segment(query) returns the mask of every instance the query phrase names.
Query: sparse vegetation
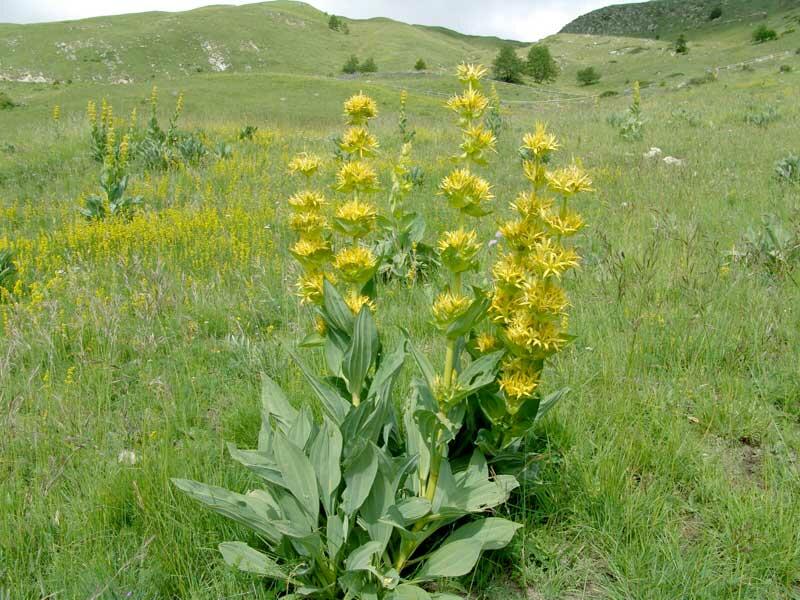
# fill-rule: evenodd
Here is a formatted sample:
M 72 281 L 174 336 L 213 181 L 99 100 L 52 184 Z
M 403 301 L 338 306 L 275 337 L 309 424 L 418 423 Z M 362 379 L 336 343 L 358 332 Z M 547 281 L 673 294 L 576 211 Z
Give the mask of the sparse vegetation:
M 713 21 L 719 19 L 723 14 L 723 10 L 721 6 L 715 6 L 711 11 L 709 14 L 709 21 Z
M 777 39 L 777 32 L 773 29 L 769 28 L 766 24 L 761 24 L 753 31 L 752 35 L 752 39 L 754 43 L 763 43 L 769 41 L 773 41 Z
M 359 65 L 357 69 L 361 72 L 366 73 L 373 73 L 378 71 L 378 67 L 373 57 L 369 57 Z
M 588 66 L 579 70 L 578 71 L 576 76 L 578 81 L 581 85 L 586 86 L 597 84 L 600 81 L 601 77 L 600 73 L 592 66 Z
M 342 68 L 342 72 L 348 74 L 354 74 L 359 71 L 360 66 L 358 57 L 352 54 L 345 63 Z
M 0 92 L 0 110 L 8 110 L 13 108 L 18 105 L 13 101 L 9 95 L 4 92 Z
M 800 156 L 790 154 L 777 162 L 775 168 L 775 172 L 778 178 L 782 181 L 800 185 Z
M 414 70 L 418 71 L 422 71 L 427 70 L 427 65 L 423 58 L 418 58 L 414 66 Z
M 760 127 L 766 127 L 780 118 L 780 114 L 776 106 L 770 105 L 766 105 L 760 106 L 756 105 L 752 105 L 748 107 L 744 117 L 744 122 L 748 124 Z
M 688 54 L 689 50 L 687 38 L 683 33 L 677 39 L 675 43 L 674 48 L 676 54 Z

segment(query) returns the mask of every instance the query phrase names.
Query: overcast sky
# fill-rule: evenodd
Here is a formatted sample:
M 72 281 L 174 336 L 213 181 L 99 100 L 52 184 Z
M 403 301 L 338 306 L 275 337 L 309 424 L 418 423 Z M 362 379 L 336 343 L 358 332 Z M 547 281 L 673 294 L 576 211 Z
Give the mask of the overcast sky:
M 411 23 L 445 26 L 466 33 L 498 36 L 525 41 L 532 41 L 556 32 L 572 19 L 595 8 L 614 3 L 627 3 L 636 0 L 309 0 L 308 2 L 321 10 L 353 18 L 383 16 Z M 96 16 L 155 10 L 181 11 L 210 4 L 245 4 L 246 0 L 117 0 L 0 0 L 0 21 L 21 23 L 73 19 Z

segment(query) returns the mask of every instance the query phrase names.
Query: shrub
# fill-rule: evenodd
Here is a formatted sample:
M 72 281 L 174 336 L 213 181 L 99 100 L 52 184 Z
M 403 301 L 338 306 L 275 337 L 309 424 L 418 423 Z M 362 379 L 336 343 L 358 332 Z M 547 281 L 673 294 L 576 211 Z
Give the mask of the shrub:
M 605 90 L 598 96 L 601 98 L 608 98 L 618 96 L 619 94 L 617 91 L 613 90 Z
M 17 272 L 17 268 L 14 262 L 14 254 L 12 250 L 3 248 L 0 252 L 0 302 L 4 301 L 10 296 L 13 291 L 16 280 Z
M 328 26 L 331 30 L 341 32 L 347 34 L 349 33 L 349 27 L 344 19 L 335 15 L 331 15 L 328 21 Z
M 718 80 L 718 75 L 717 71 L 713 70 L 708 70 L 703 76 L 695 77 L 689 79 L 687 83 L 691 85 L 697 86 L 715 82 Z
M 770 124 L 778 120 L 780 116 L 776 107 L 771 105 L 759 106 L 754 106 L 752 105 L 747 108 L 744 118 L 745 123 L 762 127 L 766 127 Z
M 478 230 L 465 227 L 444 233 L 438 245 L 449 282 L 433 301 L 432 324 L 445 345 L 444 360 L 432 360 L 405 334 L 395 349 L 385 352 L 373 312 L 379 310 L 375 275 L 378 261 L 365 242 L 377 221 L 377 206 L 368 198 L 377 191 L 378 178 L 371 161 L 378 143 L 367 127 L 378 111 L 375 102 L 359 93 L 344 104 L 349 127 L 341 137 L 343 161 L 338 165 L 335 190 L 346 198 L 333 209 L 332 228 L 321 209 L 328 199 L 308 187 L 321 162 L 318 158 L 302 154 L 291 161 L 290 171 L 304 175 L 303 190 L 288 200 L 293 213 L 290 225 L 298 237 L 291 250 L 303 270 L 297 293 L 318 319 L 318 331 L 309 335 L 303 345 L 323 348 L 328 376 L 322 379 L 293 354 L 322 411 L 316 419 L 307 400 L 292 402 L 269 377 L 263 377 L 261 430 L 255 452 L 229 446 L 231 456 L 263 480 L 262 488 L 243 494 L 187 480 L 173 480 L 177 488 L 212 509 L 252 529 L 268 553 L 238 541 L 219 545 L 223 560 L 236 568 L 278 581 L 287 597 L 366 600 L 453 599 L 441 590 L 441 580 L 469 574 L 484 551 L 505 548 L 520 525 L 481 514 L 506 503 L 531 463 L 522 443 L 536 421 L 564 395 L 564 389 L 543 398 L 537 388 L 545 363 L 570 341 L 566 328 L 567 299 L 560 277 L 580 260 L 568 239 L 583 226 L 582 218 L 569 207 L 572 196 L 590 189 L 588 176 L 576 164 L 551 171 L 548 166 L 559 142 L 541 125 L 524 137 L 520 153 L 530 186 L 511 206 L 517 217 L 501 223 L 503 253 L 495 260 L 492 290 L 465 286 L 469 273 L 480 268 Z M 493 197 L 490 184 L 471 169 L 482 164 L 493 143 L 480 122 L 489 102 L 478 87 L 486 69 L 463 64 L 458 71 L 465 90 L 447 102 L 463 130 L 461 163 L 438 185 L 443 201 L 460 221 L 487 216 Z M 407 354 L 412 356 L 420 374 L 411 381 L 409 397 L 401 401 L 395 386 Z M 557 195 L 552 209 L 547 197 Z
M 521 83 L 525 66 L 522 60 L 518 56 L 513 47 L 509 45 L 505 45 L 499 51 L 493 63 L 493 76 L 495 79 L 509 83 Z
M 419 58 L 416 62 L 413 68 L 417 71 L 422 71 L 427 70 L 427 66 L 425 61 L 421 58 Z
M 358 69 L 360 72 L 367 73 L 378 72 L 378 67 L 373 57 L 368 57 L 364 62 L 359 65 Z
M 582 85 L 586 86 L 593 85 L 599 82 L 601 75 L 593 66 L 589 66 L 582 69 L 578 70 L 576 77 L 578 82 Z
M 795 184 L 800 184 L 800 157 L 792 154 L 778 161 L 775 166 L 776 175 L 780 180 Z
M 555 80 L 558 74 L 559 70 L 558 66 L 551 54 L 548 46 L 544 44 L 535 44 L 530 49 L 527 56 L 526 71 L 537 83 L 550 82 Z
M 342 72 L 348 74 L 353 74 L 359 71 L 359 61 L 356 55 L 351 55 L 345 63 L 342 68 Z
M 752 35 L 752 39 L 754 43 L 764 43 L 764 42 L 776 40 L 778 36 L 775 30 L 770 28 L 766 24 L 761 24 L 753 31 Z
M 240 129 L 237 135 L 238 140 L 243 141 L 248 141 L 253 140 L 258 130 L 257 126 L 250 125 L 246 125 Z
M 793 70 L 791 65 L 786 64 L 782 64 L 779 68 L 779 72 L 782 73 L 791 73 Z
M 6 110 L 11 109 L 16 107 L 17 105 L 11 98 L 9 95 L 4 92 L 0 92 L 0 110 Z
M 674 49 L 677 54 L 686 54 L 689 52 L 688 43 L 685 35 L 681 34 L 677 39 L 674 46 Z
M 748 266 L 761 268 L 771 275 L 780 276 L 790 274 L 794 266 L 800 259 L 800 231 L 795 225 L 794 230 L 788 228 L 774 215 L 765 215 L 759 228 L 750 228 L 744 237 L 739 249 L 735 248 L 729 254 L 735 261 L 744 263 Z
M 717 6 L 713 8 L 709 14 L 709 20 L 712 21 L 718 19 L 722 16 L 723 12 L 723 10 L 721 6 Z

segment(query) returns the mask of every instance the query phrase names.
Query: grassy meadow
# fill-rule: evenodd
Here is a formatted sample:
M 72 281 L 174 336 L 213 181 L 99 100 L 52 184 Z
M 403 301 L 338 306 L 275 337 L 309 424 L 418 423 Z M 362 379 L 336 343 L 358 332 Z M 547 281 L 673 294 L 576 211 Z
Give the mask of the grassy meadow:
M 292 291 L 298 267 L 288 252 L 287 198 L 299 185 L 285 173 L 291 156 L 306 149 L 326 156 L 325 184 L 334 181 L 333 136 L 342 130 L 341 102 L 360 89 L 376 98 L 380 112 L 373 129 L 380 140 L 383 187 L 402 143 L 396 126 L 400 89 L 409 90 L 409 125 L 416 130 L 412 160 L 424 169 L 424 182 L 409 202 L 428 219 L 427 240 L 433 244 L 453 216 L 435 194 L 460 137 L 442 98 L 458 85 L 449 74 L 379 74 L 353 79 L 304 74 L 230 72 L 163 77 L 122 86 L 82 81 L 61 85 L 3 82 L 0 89 L 22 105 L 0 114 L 0 248 L 15 250 L 19 285 L 0 306 L 0 597 L 19 598 L 276 598 L 276 590 L 223 564 L 215 547 L 219 541 L 256 537 L 176 493 L 169 478 L 186 477 L 243 491 L 257 481 L 227 456 L 225 441 L 252 448 L 258 435 L 260 372 L 274 377 L 292 398 L 315 399 L 287 352 L 310 330 L 312 320 Z M 578 207 L 589 224 L 579 238 L 583 267 L 565 281 L 573 305 L 571 329 L 578 339 L 545 370 L 544 388 L 571 387 L 571 394 L 538 426 L 529 446 L 540 453 L 540 478 L 516 493 L 509 515 L 525 525 L 508 548 L 484 556 L 475 575 L 452 584 L 473 599 L 549 599 L 800 598 L 800 272 L 795 261 L 775 270 L 765 260 L 734 260 L 750 229 L 762 231 L 765 214 L 800 239 L 800 187 L 775 178 L 774 163 L 800 148 L 800 56 L 788 53 L 800 44 L 796 34 L 765 48 L 743 43 L 728 64 L 724 42 L 710 40 L 681 66 L 661 51 L 659 61 L 640 51 L 611 65 L 607 83 L 578 89 L 570 66 L 552 87 L 497 85 L 505 106 L 497 155 L 483 173 L 494 185 L 497 217 L 482 219 L 480 235 L 487 241 L 525 181 L 516 156 L 522 135 L 544 120 L 564 145 L 557 161 L 582 160 L 597 188 Z M 144 197 L 144 208 L 131 219 L 88 222 L 76 210 L 97 189 L 100 166 L 89 154 L 86 102 L 107 97 L 121 118 L 137 108 L 144 122 L 152 82 L 158 84 L 163 121 L 170 115 L 178 91 L 187 94 L 181 129 L 201 130 L 208 146 L 230 143 L 232 155 L 166 171 L 134 170 L 129 190 Z M 396 281 L 380 287 L 376 319 L 391 339 L 399 338 L 398 324 L 443 361 L 444 350 L 429 321 L 437 277 L 413 287 Z M 629 106 L 629 80 L 654 81 L 643 92 L 644 135 L 641 141 L 625 142 L 606 119 Z M 608 61 L 607 44 L 627 48 L 630 39 L 594 40 L 594 55 L 585 36 L 560 35 L 551 44 L 568 64 Z M 704 85 L 678 86 L 691 75 L 774 51 L 787 52 L 786 59 L 727 70 Z M 685 162 L 677 167 L 642 155 L 653 145 Z M 744 116 L 773 108 L 778 117 L 762 126 L 746 122 Z M 252 140 L 236 139 L 245 124 L 259 127 Z M 613 98 L 594 97 L 609 87 L 620 93 Z M 405 390 L 413 368 L 408 364 L 399 389 Z M 322 368 L 322 358 L 306 351 L 308 359 Z

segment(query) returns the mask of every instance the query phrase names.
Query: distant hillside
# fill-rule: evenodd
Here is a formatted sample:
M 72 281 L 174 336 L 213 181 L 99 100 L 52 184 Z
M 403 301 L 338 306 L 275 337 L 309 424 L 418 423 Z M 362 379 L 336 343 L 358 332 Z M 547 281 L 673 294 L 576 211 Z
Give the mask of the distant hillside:
M 387 19 L 347 20 L 349 35 L 328 28 L 328 15 L 302 2 L 279 0 L 241 6 L 211 6 L 181 13 L 154 12 L 95 18 L 75 21 L 24 25 L 0 24 L 0 81 L 46 81 L 63 80 L 126 83 L 160 77 L 177 77 L 206 72 L 282 72 L 326 75 L 339 72 L 346 59 L 353 53 L 363 59 L 373 56 L 381 71 L 410 71 L 418 58 L 423 58 L 431 70 L 448 69 L 462 60 L 490 60 L 505 41 L 497 38 L 465 35 L 443 28 L 411 25 Z
M 662 37 L 698 29 L 720 29 L 732 26 L 756 23 L 775 13 L 789 11 L 794 8 L 800 9 L 800 0 L 654 0 L 649 2 L 608 6 L 579 17 L 564 27 L 560 32 L 567 33 L 637 37 Z M 712 12 L 719 8 L 720 15 L 712 19 Z

